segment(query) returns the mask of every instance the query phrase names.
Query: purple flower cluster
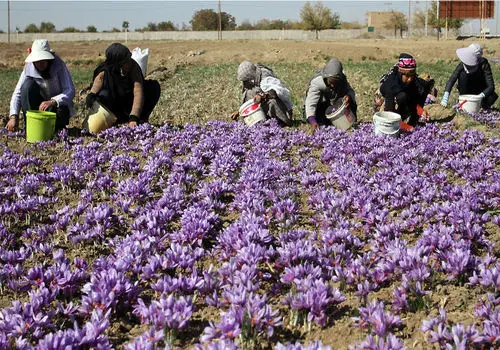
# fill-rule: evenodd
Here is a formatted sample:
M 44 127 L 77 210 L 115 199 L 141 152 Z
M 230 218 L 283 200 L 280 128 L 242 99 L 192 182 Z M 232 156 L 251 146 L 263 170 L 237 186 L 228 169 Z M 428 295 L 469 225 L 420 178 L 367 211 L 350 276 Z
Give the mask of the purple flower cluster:
M 188 125 L 178 128 L 141 125 L 136 128 L 110 128 L 94 139 L 73 139 L 62 133 L 59 139 L 17 153 L 4 146 L 0 161 L 0 292 L 8 304 L 0 312 L 0 348 L 40 349 L 124 347 L 130 349 L 186 347 L 186 338 L 199 349 L 224 349 L 274 347 L 281 349 L 329 349 L 319 341 L 304 345 L 304 339 L 282 345 L 285 333 L 304 334 L 335 324 L 348 312 L 352 323 L 367 337 L 351 349 L 402 349 L 405 345 L 399 338 L 405 331 L 403 320 L 419 310 L 429 308 L 439 285 L 472 289 L 479 298 L 475 319 L 468 326 L 447 321 L 445 313 L 425 321 L 421 331 L 429 334 L 429 340 L 442 347 L 497 346 L 500 332 L 498 311 L 499 265 L 494 235 L 499 226 L 500 188 L 500 141 L 476 131 L 457 132 L 452 124 L 428 125 L 398 139 L 375 137 L 368 125 L 347 133 L 333 128 L 321 128 L 314 134 L 282 128 L 272 121 L 255 130 L 240 123 L 213 121 L 203 125 Z M 113 333 L 123 322 L 140 329 L 138 337 L 118 341 Z M 46 155 L 64 152 L 56 164 Z
M 466 349 L 474 347 L 489 348 L 497 348 L 500 343 L 500 307 L 500 299 L 496 296 L 492 294 L 488 294 L 487 299 L 479 301 L 476 305 L 475 311 L 475 315 L 480 321 L 479 326 L 473 324 L 465 325 L 459 323 L 453 324 L 447 320 L 447 314 L 444 308 L 439 308 L 439 316 L 424 320 L 421 327 L 422 331 L 428 333 L 428 342 L 439 344 L 440 347 L 445 348 Z
M 484 124 L 491 127 L 498 127 L 500 124 L 500 115 L 499 111 L 495 110 L 483 110 L 477 113 L 473 113 L 469 114 L 470 116 L 482 124 Z

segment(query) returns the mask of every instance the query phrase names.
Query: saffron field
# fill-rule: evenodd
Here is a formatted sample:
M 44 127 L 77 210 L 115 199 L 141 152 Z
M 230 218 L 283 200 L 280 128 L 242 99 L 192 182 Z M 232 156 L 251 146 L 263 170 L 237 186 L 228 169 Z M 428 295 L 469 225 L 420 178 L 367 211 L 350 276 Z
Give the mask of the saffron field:
M 450 118 L 426 124 L 396 139 L 374 136 L 371 122 L 371 97 L 378 78 L 392 63 L 354 61 L 345 63 L 358 95 L 361 124 L 347 132 L 325 127 L 312 134 L 305 124 L 283 129 L 272 121 L 251 128 L 227 118 L 238 105 L 238 85 L 234 78 L 237 63 L 181 67 L 161 77 L 163 95 L 150 125 L 112 128 L 98 135 L 72 136 L 65 130 L 52 141 L 26 145 L 22 132 L 0 131 L 0 349 L 371 349 L 495 349 L 500 345 L 500 159 L 498 130 L 500 114 L 495 110 L 467 116 L 447 108 Z M 275 63 L 277 73 L 293 87 L 294 104 L 298 107 L 313 64 Z M 422 64 L 437 80 L 440 91 L 454 66 Z M 8 106 L 7 91 L 16 83 L 17 75 L 5 71 L 1 105 Z M 88 78 L 83 67 L 73 67 L 76 85 L 83 88 Z M 496 77 L 500 69 L 492 64 Z

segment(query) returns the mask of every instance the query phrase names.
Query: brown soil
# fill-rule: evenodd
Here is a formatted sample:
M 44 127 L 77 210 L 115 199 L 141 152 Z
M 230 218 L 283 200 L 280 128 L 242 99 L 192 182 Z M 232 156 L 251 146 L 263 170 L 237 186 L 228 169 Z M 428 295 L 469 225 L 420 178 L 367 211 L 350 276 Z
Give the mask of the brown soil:
M 245 59 L 254 61 L 273 62 L 278 61 L 309 62 L 322 55 L 339 58 L 341 61 L 350 59 L 357 61 L 365 59 L 374 60 L 391 61 L 402 52 L 407 52 L 413 55 L 421 62 L 436 62 L 440 60 L 455 59 L 455 49 L 471 44 L 472 39 L 460 41 L 450 39 L 438 41 L 434 39 L 397 40 L 377 39 L 362 39 L 335 41 L 320 41 L 236 40 L 210 41 L 206 40 L 129 42 L 125 44 L 130 48 L 139 47 L 149 47 L 151 54 L 149 63 L 151 67 L 175 65 L 188 63 L 195 64 L 212 64 L 224 62 L 238 62 Z M 111 42 L 97 41 L 99 42 L 51 42 L 51 48 L 67 61 L 91 62 L 103 59 L 105 49 Z M 0 67 L 22 67 L 29 43 L 18 43 L 12 44 L 0 43 Z M 496 52 L 500 52 L 500 39 L 495 39 L 475 40 L 485 47 L 485 54 L 489 57 L 495 56 Z

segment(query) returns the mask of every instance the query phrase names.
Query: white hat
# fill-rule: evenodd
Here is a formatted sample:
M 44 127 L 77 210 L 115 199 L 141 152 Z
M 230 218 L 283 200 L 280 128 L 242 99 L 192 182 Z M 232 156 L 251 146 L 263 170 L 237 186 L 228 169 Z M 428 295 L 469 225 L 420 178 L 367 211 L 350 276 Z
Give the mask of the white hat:
M 482 56 L 482 49 L 480 45 L 476 43 L 474 43 L 464 48 L 460 48 L 456 50 L 456 53 L 459 59 L 465 64 L 469 66 L 474 66 L 478 64 L 479 60 Z
M 53 60 L 54 58 L 53 52 L 50 48 L 50 46 L 47 39 L 37 39 L 33 41 L 30 53 L 24 61 L 28 63 L 31 62 L 35 62 L 45 60 Z

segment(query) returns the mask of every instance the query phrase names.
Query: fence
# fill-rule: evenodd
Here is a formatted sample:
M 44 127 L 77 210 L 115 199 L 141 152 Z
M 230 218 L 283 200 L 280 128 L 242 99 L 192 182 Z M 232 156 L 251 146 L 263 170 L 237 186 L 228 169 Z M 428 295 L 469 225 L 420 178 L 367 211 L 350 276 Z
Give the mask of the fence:
M 134 41 L 161 40 L 218 40 L 217 31 L 166 31 L 162 32 L 101 32 L 91 33 L 87 32 L 69 33 L 10 33 L 10 41 L 14 43 L 19 42 L 31 42 L 35 39 L 43 38 L 52 41 L 115 41 L 126 42 L 127 40 Z M 240 31 L 237 30 L 233 31 L 224 31 L 222 34 L 222 40 L 290 40 L 307 41 L 316 39 L 316 34 L 314 31 L 292 30 L 260 30 Z M 372 32 L 368 32 L 367 28 L 359 29 L 345 30 L 341 29 L 335 30 L 323 30 L 318 33 L 318 39 L 327 41 L 334 40 L 345 40 L 361 38 L 379 38 L 394 39 L 394 31 L 385 29 L 376 29 Z M 8 42 L 8 34 L 0 33 L 0 42 Z M 397 34 L 399 39 L 399 31 Z

